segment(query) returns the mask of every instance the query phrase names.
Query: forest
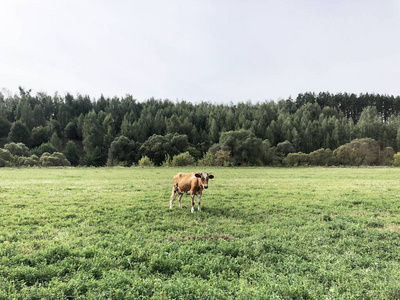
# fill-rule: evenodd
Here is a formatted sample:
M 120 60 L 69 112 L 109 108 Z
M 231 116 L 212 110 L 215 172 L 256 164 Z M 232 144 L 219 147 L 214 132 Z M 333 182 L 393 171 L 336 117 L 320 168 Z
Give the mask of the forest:
M 400 150 L 400 96 L 372 94 L 354 94 L 344 93 L 332 94 L 328 92 L 299 94 L 295 99 L 252 103 L 247 102 L 224 104 L 204 102 L 194 104 L 190 102 L 150 99 L 140 102 L 131 96 L 93 99 L 86 95 L 49 95 L 42 92 L 34 93 L 20 87 L 18 94 L 0 93 L 0 167 L 69 165 L 76 166 L 112 166 L 153 165 L 158 166 L 203 165 L 213 166 L 285 165 L 390 165 L 400 160 L 396 153 Z

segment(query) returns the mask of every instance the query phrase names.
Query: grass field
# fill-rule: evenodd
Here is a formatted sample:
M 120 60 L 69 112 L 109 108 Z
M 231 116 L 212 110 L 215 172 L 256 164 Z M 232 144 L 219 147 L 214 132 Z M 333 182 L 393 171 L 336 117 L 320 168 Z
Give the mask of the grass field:
M 239 299 L 400 299 L 400 168 L 201 168 L 187 169 L 161 168 L 142 169 L 133 168 L 84 168 L 80 169 L 0 169 L 0 299 Z M 205 170 L 215 174 L 202 198 L 202 212 L 190 213 L 190 197 L 183 196 L 183 209 L 178 208 L 176 199 L 172 212 L 168 209 L 173 173 L 182 171 Z

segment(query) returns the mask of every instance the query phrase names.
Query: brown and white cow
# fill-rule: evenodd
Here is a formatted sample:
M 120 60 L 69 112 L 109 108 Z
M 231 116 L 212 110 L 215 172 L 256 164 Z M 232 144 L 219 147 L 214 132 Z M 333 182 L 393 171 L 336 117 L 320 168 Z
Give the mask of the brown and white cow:
M 194 196 L 197 195 L 198 199 L 198 211 L 201 211 L 200 205 L 202 193 L 203 189 L 208 189 L 208 180 L 214 178 L 214 175 L 204 172 L 202 173 L 178 173 L 174 175 L 173 179 L 173 183 L 172 194 L 170 200 L 170 209 L 172 209 L 173 202 L 178 193 L 179 195 L 178 200 L 180 209 L 182 208 L 181 201 L 183 194 L 190 194 L 191 198 L 191 212 L 194 213 Z

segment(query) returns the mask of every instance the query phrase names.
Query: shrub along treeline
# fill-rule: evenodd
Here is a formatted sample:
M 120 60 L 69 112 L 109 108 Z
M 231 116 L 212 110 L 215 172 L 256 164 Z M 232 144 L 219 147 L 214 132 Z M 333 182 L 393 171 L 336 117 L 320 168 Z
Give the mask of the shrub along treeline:
M 349 94 L 311 93 L 299 94 L 296 99 L 289 99 L 276 102 L 270 101 L 253 104 L 249 102 L 225 105 L 204 102 L 197 104 L 150 99 L 144 102 L 138 102 L 129 95 L 123 98 L 107 98 L 91 99 L 87 96 L 67 94 L 63 97 L 57 94 L 50 96 L 44 93 L 32 94 L 20 87 L 18 95 L 0 95 L 0 166 L 48 165 L 122 165 L 129 166 L 133 164 L 153 165 L 181 165 L 188 164 L 232 166 L 231 165 L 388 165 L 400 150 L 400 97 L 372 94 Z

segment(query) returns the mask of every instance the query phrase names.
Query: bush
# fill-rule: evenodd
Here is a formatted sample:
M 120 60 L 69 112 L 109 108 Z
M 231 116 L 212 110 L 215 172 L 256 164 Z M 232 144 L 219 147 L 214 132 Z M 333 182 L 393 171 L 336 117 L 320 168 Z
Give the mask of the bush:
M 11 123 L 5 118 L 6 117 L 0 116 L 0 138 L 7 137 L 11 128 Z
M 232 166 L 233 164 L 231 156 L 229 151 L 220 150 L 216 152 L 215 157 L 215 165 L 218 166 Z
M 395 153 L 394 149 L 391 147 L 386 147 L 382 152 L 381 150 L 380 157 L 380 165 L 390 165 L 392 164 Z
M 184 150 L 188 151 L 191 156 L 196 160 L 200 159 L 201 155 L 202 155 L 201 151 L 197 149 L 194 147 L 189 146 Z
M 260 165 L 263 158 L 264 153 L 263 148 L 263 141 L 255 136 L 251 131 L 242 129 L 235 131 L 222 132 L 220 138 L 219 143 L 221 147 L 221 150 L 227 151 L 231 154 L 231 158 L 235 165 Z
M 343 145 L 336 149 L 333 153 L 336 157 L 339 164 L 344 165 L 351 165 L 355 166 L 364 165 L 379 165 L 379 156 L 380 148 L 378 142 L 370 138 L 365 138 L 363 139 L 356 139 L 347 144 Z
M 50 142 L 49 142 L 41 144 L 39 147 L 38 147 L 32 150 L 32 153 L 40 157 L 45 153 L 53 154 L 56 150 Z
M 45 166 L 69 166 L 71 165 L 69 161 L 66 158 L 63 153 L 57 152 L 55 152 L 52 154 L 46 152 L 42 154 L 39 161 L 40 165 Z
M 4 148 L 5 149 L 11 152 L 12 155 L 29 157 L 30 156 L 30 152 L 28 147 L 23 143 L 16 143 L 12 142 L 5 145 Z
M 293 166 L 308 165 L 309 163 L 308 155 L 302 152 L 297 152 L 299 153 L 289 153 L 285 159 L 284 158 L 284 162 L 286 165 Z
M 25 144 L 29 144 L 31 133 L 27 125 L 21 121 L 19 120 L 12 124 L 10 131 L 8 135 L 8 141 L 11 142 L 21 142 Z
M 194 165 L 195 163 L 194 159 L 190 154 L 188 151 L 174 156 L 172 160 L 172 166 L 187 166 Z
M 30 147 L 33 148 L 40 146 L 40 145 L 49 141 L 49 131 L 48 127 L 39 126 L 32 129 L 31 138 Z
M 162 165 L 165 167 L 169 167 L 172 166 L 172 162 L 171 158 L 169 154 L 166 154 L 165 156 L 165 160 Z
M 9 167 L 13 165 L 14 161 L 14 157 L 9 150 L 4 149 L 0 149 L 0 167 Z
M 71 139 L 76 140 L 80 137 L 78 137 L 77 120 L 75 118 L 73 121 L 69 122 L 66 126 L 64 130 L 64 134 L 67 139 Z
M 329 148 L 327 149 L 319 149 L 314 151 L 309 154 L 308 160 L 310 165 L 321 166 L 327 166 L 334 165 L 335 163 L 335 156 L 334 158 L 333 153 Z
M 5 160 L 8 161 L 13 161 L 14 158 L 12 154 L 9 150 L 5 149 L 0 149 L 0 158 Z
M 71 164 L 75 166 L 78 165 L 79 161 L 78 148 L 76 144 L 72 141 L 68 141 L 64 150 L 64 154 L 65 156 Z
M 215 166 L 215 155 L 209 151 L 208 152 L 204 154 L 203 158 L 198 161 L 198 165 L 201 166 Z
M 150 158 L 146 156 L 143 156 L 139 161 L 139 163 L 138 161 L 139 166 L 144 167 L 153 167 L 154 165 L 154 164 Z
M 139 143 L 129 139 L 128 137 L 122 135 L 116 138 L 111 144 L 108 153 L 108 165 L 112 166 L 114 165 L 121 164 L 125 166 L 130 166 L 139 159 L 138 154 L 138 150 L 140 145 Z
M 60 138 L 59 137 L 56 132 L 54 132 L 51 137 L 50 140 L 51 145 L 57 150 L 55 151 L 60 151 L 62 147 L 62 142 Z
M 83 164 L 87 166 L 92 166 L 99 167 L 105 164 L 107 160 L 106 157 L 98 147 L 97 146 L 94 150 L 86 153 L 83 158 Z
M 33 155 L 29 157 L 18 157 L 17 162 L 17 166 L 38 166 L 39 164 L 39 157 L 35 155 Z
M 293 147 L 292 143 L 290 143 L 287 139 L 286 141 L 278 143 L 276 148 L 276 152 L 280 155 L 282 155 L 286 156 L 290 153 L 294 153 L 295 151 L 294 147 Z
M 170 133 L 164 136 L 155 134 L 151 136 L 140 146 L 139 151 L 142 156 L 147 156 L 153 161 L 155 165 L 161 165 L 165 159 L 165 155 L 168 154 L 172 156 L 185 150 L 188 148 L 188 138 L 186 135 L 174 134 L 174 135 Z
M 274 164 L 278 161 L 275 150 L 275 147 L 272 147 L 270 141 L 267 139 L 262 142 L 262 151 L 263 153 L 262 157 L 262 161 L 264 165 L 270 165 Z
M 399 167 L 400 165 L 400 152 L 397 152 L 395 155 L 394 153 L 393 160 L 392 164 L 397 167 Z

